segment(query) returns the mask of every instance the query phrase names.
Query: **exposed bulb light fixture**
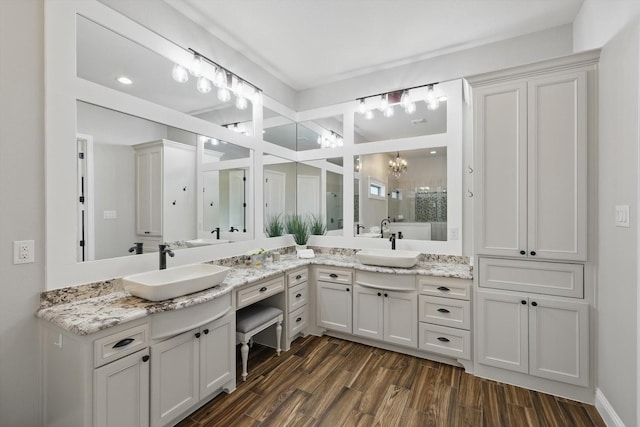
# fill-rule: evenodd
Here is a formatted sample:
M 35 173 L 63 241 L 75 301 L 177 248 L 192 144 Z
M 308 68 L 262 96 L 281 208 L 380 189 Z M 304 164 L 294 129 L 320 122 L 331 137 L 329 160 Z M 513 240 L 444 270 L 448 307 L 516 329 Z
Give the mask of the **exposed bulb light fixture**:
M 317 139 L 317 143 L 323 148 L 333 148 L 340 147 L 344 146 L 344 140 L 342 136 L 334 131 L 329 131 L 329 133 L 324 136 L 322 134 L 318 135 Z
M 125 76 L 120 76 L 116 78 L 116 81 L 124 85 L 130 85 L 134 82 L 131 79 Z
M 248 103 L 247 99 L 241 96 L 238 96 L 236 99 L 235 105 L 239 110 L 243 110 L 247 109 L 248 105 Z
M 405 108 L 405 113 L 411 115 L 409 114 L 413 114 L 416 110 L 416 105 L 414 102 L 410 102 Z
M 399 178 L 403 174 L 407 172 L 408 166 L 407 161 L 401 158 L 398 151 L 395 160 L 389 160 L 388 170 L 389 174 L 393 175 L 395 178 Z
M 388 118 L 392 117 L 394 114 L 394 107 L 391 105 L 390 105 L 386 107 L 383 112 L 383 115 Z
M 361 99 L 359 103 L 358 108 L 359 113 L 364 114 L 366 114 L 367 110 L 366 104 L 364 99 Z
M 199 77 L 202 75 L 203 69 L 203 61 L 201 56 L 196 54 L 193 58 L 192 62 L 189 68 L 189 73 L 195 77 Z
M 388 95 L 389 94 L 382 94 L 380 100 L 380 105 L 379 109 L 384 112 L 387 108 L 389 106 Z
M 210 81 L 206 78 L 202 76 L 199 76 L 197 82 L 196 87 L 198 91 L 204 94 L 208 93 L 212 90 L 212 86 L 211 81 Z
M 227 102 L 231 99 L 231 94 L 229 90 L 225 87 L 222 87 L 218 89 L 217 94 L 217 99 L 222 102 Z
M 441 101 L 446 101 L 446 96 L 436 96 L 434 88 L 438 83 L 431 83 L 423 85 L 409 88 L 401 90 L 397 90 L 381 94 L 372 95 L 356 99 L 358 103 L 357 108 L 358 112 L 363 115 L 366 120 L 370 120 L 374 118 L 374 114 L 373 109 L 379 109 L 385 117 L 390 117 L 394 115 L 394 107 L 398 105 L 403 108 L 405 113 L 410 115 L 416 112 L 418 107 L 417 102 L 425 102 L 429 110 L 434 110 L 438 108 Z M 370 98 L 375 101 L 370 104 L 366 101 Z M 372 110 L 371 104 L 375 105 Z
M 400 105 L 405 109 L 407 109 L 407 108 L 411 102 L 411 100 L 409 90 L 404 90 L 401 97 Z
M 172 72 L 172 76 L 174 80 L 180 83 L 184 83 L 188 81 L 189 77 L 189 73 L 186 69 L 186 68 L 179 64 L 174 64 Z
M 366 120 L 372 120 L 374 118 L 374 114 L 373 110 L 369 110 L 365 112 L 364 116 Z
M 223 69 L 219 68 L 215 71 L 214 77 L 214 81 L 213 82 L 216 87 L 219 88 L 226 86 L 227 82 L 227 77 L 226 73 Z
M 427 108 L 432 111 L 437 109 L 439 108 L 439 104 L 440 102 L 438 98 L 435 94 L 433 89 L 433 85 L 429 85 L 427 90 L 427 94 L 426 98 Z

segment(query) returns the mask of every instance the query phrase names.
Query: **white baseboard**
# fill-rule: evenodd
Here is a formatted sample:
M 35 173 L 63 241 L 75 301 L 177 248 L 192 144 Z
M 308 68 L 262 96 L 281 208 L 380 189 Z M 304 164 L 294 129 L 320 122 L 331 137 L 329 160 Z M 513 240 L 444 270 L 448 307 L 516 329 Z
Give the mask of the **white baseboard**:
M 606 398 L 602 391 L 598 388 L 596 392 L 595 406 L 605 423 L 609 427 L 625 427 L 625 425 L 617 414 L 614 409 Z

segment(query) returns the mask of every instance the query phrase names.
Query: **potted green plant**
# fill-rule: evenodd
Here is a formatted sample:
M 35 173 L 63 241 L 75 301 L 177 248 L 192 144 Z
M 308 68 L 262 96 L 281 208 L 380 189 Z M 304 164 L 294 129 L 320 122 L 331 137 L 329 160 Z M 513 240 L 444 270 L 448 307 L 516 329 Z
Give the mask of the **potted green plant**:
M 309 218 L 309 226 L 311 235 L 324 235 L 327 231 L 325 223 L 321 215 L 311 214 Z
M 302 246 L 306 246 L 308 239 L 310 235 L 310 231 L 309 226 L 305 220 L 301 215 L 297 214 L 291 214 L 286 217 L 285 222 L 285 230 L 287 234 L 291 234 L 295 242 L 299 248 Z
M 276 215 L 272 215 L 267 217 L 265 225 L 265 234 L 269 237 L 276 237 L 284 235 L 284 225 L 281 218 L 281 213 Z

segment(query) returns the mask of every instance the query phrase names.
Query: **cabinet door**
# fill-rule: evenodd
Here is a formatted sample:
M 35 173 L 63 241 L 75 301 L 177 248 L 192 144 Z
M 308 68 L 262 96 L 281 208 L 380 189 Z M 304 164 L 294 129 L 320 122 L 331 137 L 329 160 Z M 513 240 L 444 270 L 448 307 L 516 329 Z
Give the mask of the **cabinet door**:
M 227 383 L 235 379 L 235 312 L 201 327 L 200 346 L 200 399 L 203 399 L 213 392 L 218 390 Z
M 525 81 L 484 87 L 474 90 L 475 158 L 474 186 L 476 195 L 476 208 L 477 254 L 505 256 L 522 256 L 521 251 L 527 250 L 527 87 Z
M 196 329 L 151 346 L 151 425 L 155 427 L 165 425 L 199 401 L 199 352 L 198 339 L 194 337 L 198 330 Z
M 587 106 L 586 71 L 545 77 L 528 82 L 528 229 L 528 254 L 540 258 L 567 260 L 586 260 L 586 230 L 587 196 L 586 192 Z
M 530 351 L 530 374 L 537 376 L 582 386 L 589 386 L 589 305 L 583 302 L 564 301 L 550 298 L 530 297 L 529 314 L 530 335 L 529 339 Z
M 478 291 L 477 314 L 477 324 L 475 330 L 478 354 L 478 362 L 484 364 L 524 373 L 528 373 L 528 298 L 520 296 L 482 291 Z
M 417 294 L 408 292 L 383 291 L 384 305 L 384 340 L 388 342 L 416 348 L 418 344 Z
M 136 231 L 138 235 L 147 236 L 160 236 L 162 232 L 162 151 L 160 147 L 136 152 Z
M 381 340 L 384 339 L 383 328 L 384 328 L 383 315 L 383 291 L 381 290 L 364 287 L 356 284 L 353 288 L 353 333 L 357 335 Z
M 317 325 L 327 329 L 349 333 L 352 333 L 352 299 L 351 294 L 352 286 L 333 283 L 321 282 L 317 282 L 317 300 L 318 304 Z
M 149 426 L 149 350 L 145 349 L 113 362 L 94 371 L 94 403 L 95 427 Z
M 188 147 L 177 147 L 170 143 L 165 143 L 164 147 L 163 170 L 163 229 L 162 233 L 164 241 L 186 240 L 197 237 L 196 222 L 196 168 L 195 151 Z

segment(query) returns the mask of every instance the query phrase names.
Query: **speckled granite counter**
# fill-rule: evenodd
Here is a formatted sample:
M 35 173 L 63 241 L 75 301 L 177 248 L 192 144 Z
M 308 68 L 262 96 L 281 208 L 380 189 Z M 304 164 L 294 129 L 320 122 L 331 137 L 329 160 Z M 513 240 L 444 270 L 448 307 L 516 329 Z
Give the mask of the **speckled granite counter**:
M 145 300 L 131 295 L 123 289 L 120 279 L 50 291 L 43 293 L 40 307 L 35 315 L 77 335 L 87 335 L 98 331 L 160 312 L 181 309 L 206 302 L 233 291 L 235 288 L 262 280 L 305 265 L 321 265 L 351 268 L 358 270 L 385 273 L 423 275 L 472 279 L 472 269 L 468 264 L 456 262 L 420 262 L 412 269 L 380 267 L 360 264 L 353 255 L 318 253 L 314 259 L 299 259 L 292 255 L 283 256 L 279 262 L 269 263 L 257 268 L 234 265 L 223 283 L 211 289 L 165 301 L 155 302 Z

